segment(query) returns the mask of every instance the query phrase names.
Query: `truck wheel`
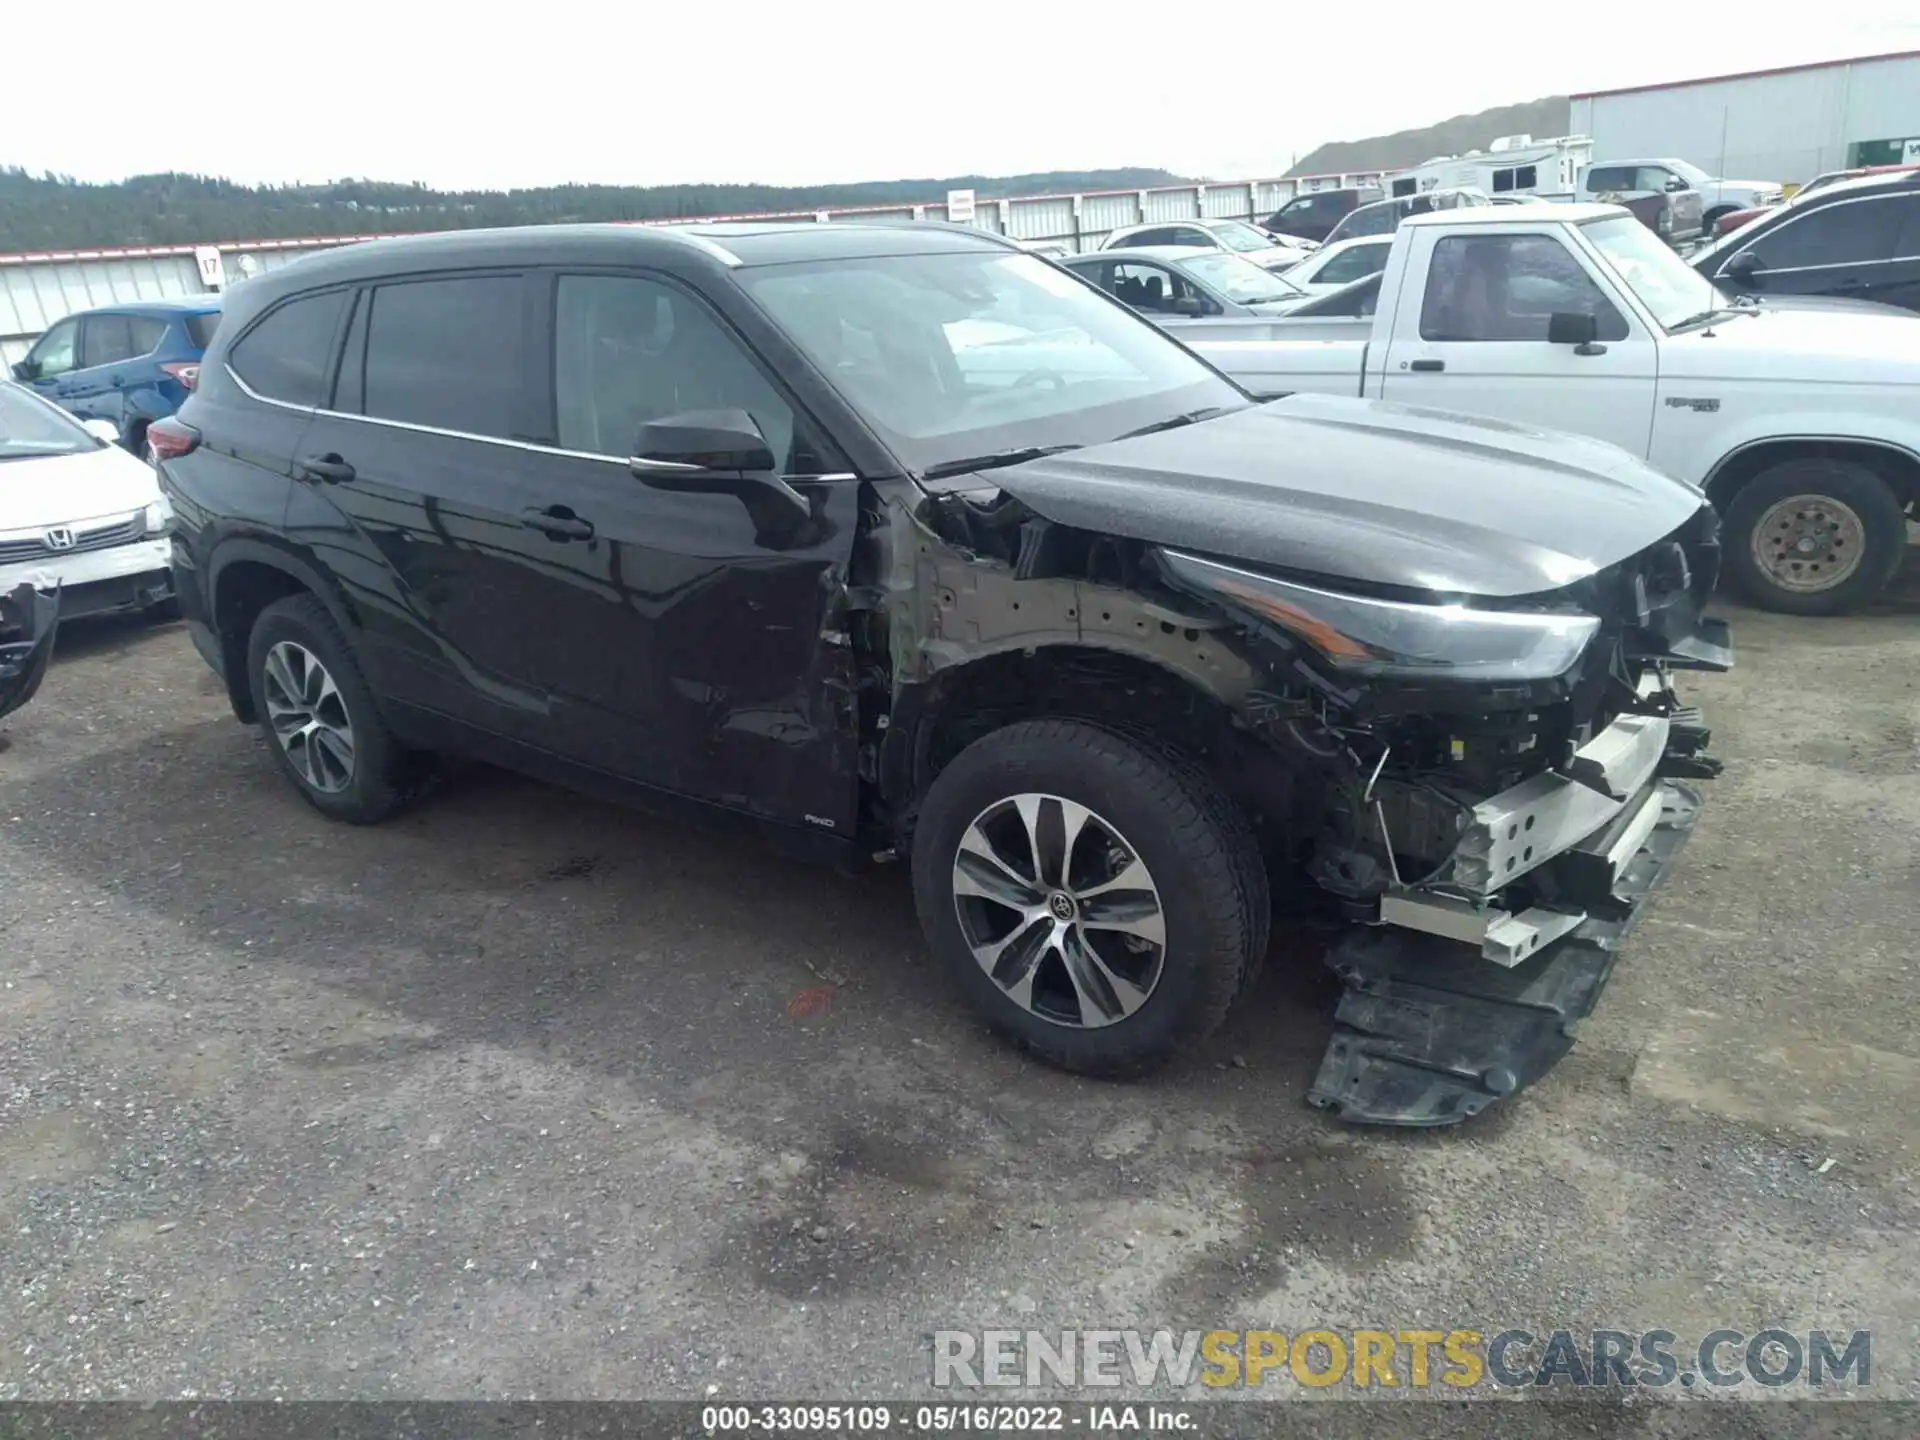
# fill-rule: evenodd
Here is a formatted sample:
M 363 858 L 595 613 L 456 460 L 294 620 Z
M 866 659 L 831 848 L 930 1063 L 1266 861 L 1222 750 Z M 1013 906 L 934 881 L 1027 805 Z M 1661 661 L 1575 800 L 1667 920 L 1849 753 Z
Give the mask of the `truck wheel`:
M 916 827 L 911 858 L 917 909 L 932 949 L 988 1023 L 1050 1063 L 1072 1071 L 1113 1076 L 1141 1074 L 1198 1045 L 1224 1018 L 1268 940 L 1270 905 L 1266 872 L 1247 821 L 1208 776 L 1089 722 L 1045 718 L 1011 725 L 974 742 L 941 773 L 927 793 Z
M 1783 462 L 1760 473 L 1738 491 L 1726 510 L 1727 570 L 1743 594 L 1757 606 L 1780 613 L 1817 616 L 1847 614 L 1868 604 L 1889 582 L 1905 556 L 1907 531 L 1903 505 L 1883 479 L 1857 461 L 1802 459 Z
M 249 641 L 248 664 L 255 709 L 279 766 L 313 807 L 332 819 L 371 825 L 388 817 L 411 797 L 417 761 L 391 735 L 379 714 L 352 649 L 321 602 L 309 594 L 287 597 L 266 607 L 255 620 Z

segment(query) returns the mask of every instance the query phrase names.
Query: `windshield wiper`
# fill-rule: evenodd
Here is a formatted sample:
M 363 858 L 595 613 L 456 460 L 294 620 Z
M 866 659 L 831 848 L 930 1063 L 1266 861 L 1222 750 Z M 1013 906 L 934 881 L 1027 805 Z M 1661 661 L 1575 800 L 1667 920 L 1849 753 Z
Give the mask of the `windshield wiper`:
M 1732 317 L 1753 312 L 1750 308 L 1736 306 L 1717 307 L 1702 311 L 1675 323 L 1669 330 L 1676 332 L 1701 324 L 1710 323 L 1719 317 Z
M 1056 444 L 1004 450 L 981 456 L 942 462 L 920 471 L 921 479 L 932 480 L 978 471 L 1014 465 L 1055 454 L 1080 448 L 1078 444 Z
M 1123 440 L 1174 429 L 1229 413 L 1236 407 L 1216 406 L 1200 409 L 1158 421 L 1128 432 L 1115 438 Z

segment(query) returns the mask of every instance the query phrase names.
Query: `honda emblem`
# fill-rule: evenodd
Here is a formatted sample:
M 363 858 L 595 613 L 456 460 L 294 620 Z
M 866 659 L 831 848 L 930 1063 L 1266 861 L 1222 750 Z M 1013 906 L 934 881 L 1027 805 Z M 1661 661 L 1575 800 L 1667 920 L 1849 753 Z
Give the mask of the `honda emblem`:
M 74 531 L 66 527 L 56 527 L 45 532 L 44 540 L 48 550 L 67 550 L 75 545 Z

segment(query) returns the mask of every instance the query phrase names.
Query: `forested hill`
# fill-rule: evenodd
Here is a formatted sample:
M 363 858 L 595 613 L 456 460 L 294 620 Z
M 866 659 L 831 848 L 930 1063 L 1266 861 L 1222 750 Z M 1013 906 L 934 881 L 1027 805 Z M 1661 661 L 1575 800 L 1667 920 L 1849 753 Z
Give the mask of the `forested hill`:
M 570 185 L 506 191 L 440 192 L 418 185 L 353 180 L 314 185 L 250 186 L 219 179 L 176 173 L 139 176 L 113 183 L 82 183 L 62 176 L 30 174 L 19 167 L 0 167 L 0 253 L 33 250 L 434 230 L 516 224 L 653 219 L 842 206 L 942 202 L 948 189 L 973 189 L 982 197 L 1149 187 L 1181 183 L 1181 178 L 1162 170 L 1140 168 L 865 182 L 804 187 L 704 184 L 649 186 Z

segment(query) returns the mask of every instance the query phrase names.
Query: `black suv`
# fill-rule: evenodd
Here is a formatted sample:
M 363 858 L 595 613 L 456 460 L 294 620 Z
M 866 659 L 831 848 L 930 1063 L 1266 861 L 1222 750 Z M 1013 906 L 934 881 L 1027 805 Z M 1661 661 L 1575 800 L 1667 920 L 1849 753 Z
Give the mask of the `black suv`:
M 1274 233 L 1292 235 L 1318 242 L 1325 241 L 1334 228 L 1351 212 L 1361 206 L 1375 203 L 1385 198 L 1385 192 L 1377 187 L 1344 187 L 1300 193 L 1262 222 L 1261 228 Z
M 1767 298 L 1822 297 L 1875 302 L 1920 311 L 1920 171 L 1839 182 L 1769 210 L 1692 258 L 1696 270 L 1727 292 Z
M 1360 1119 L 1440 1124 L 1475 1112 L 1553 1065 L 1606 976 L 1613 944 L 1693 823 L 1705 732 L 1669 689 L 1671 668 L 1727 663 L 1723 635 L 1699 613 L 1716 571 L 1714 515 L 1701 495 L 1595 442 L 1324 397 L 1260 405 L 1177 342 L 1079 279 L 993 235 L 941 225 L 793 224 L 705 228 L 562 227 L 387 240 L 304 259 L 235 290 L 192 399 L 149 433 L 175 513 L 174 566 L 194 641 L 303 797 L 329 817 L 376 822 L 413 794 L 436 753 L 475 755 L 612 798 L 684 797 L 758 818 L 772 835 L 845 864 L 907 856 L 929 943 L 990 1021 L 1058 1064 L 1105 1073 L 1136 1072 L 1194 1045 L 1222 1019 L 1267 949 L 1272 876 L 1305 876 L 1360 927 L 1331 956 L 1350 987 L 1313 1100 Z

